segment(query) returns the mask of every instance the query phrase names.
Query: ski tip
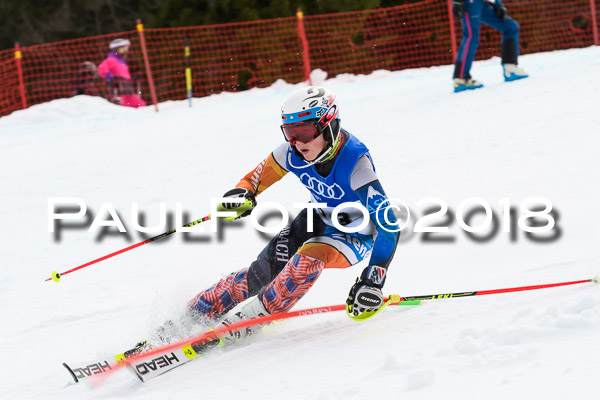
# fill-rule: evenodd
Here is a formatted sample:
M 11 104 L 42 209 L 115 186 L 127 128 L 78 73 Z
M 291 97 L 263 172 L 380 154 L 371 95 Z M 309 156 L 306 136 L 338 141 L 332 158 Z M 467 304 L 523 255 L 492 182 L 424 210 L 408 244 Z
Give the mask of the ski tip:
M 77 384 L 79 381 L 77 377 L 69 366 L 65 363 L 63 363 L 63 365 L 68 371 L 74 380 Z
M 597 284 L 598 282 L 599 284 L 600 279 L 599 277 L 600 275 L 597 274 L 592 280 L 593 282 Z

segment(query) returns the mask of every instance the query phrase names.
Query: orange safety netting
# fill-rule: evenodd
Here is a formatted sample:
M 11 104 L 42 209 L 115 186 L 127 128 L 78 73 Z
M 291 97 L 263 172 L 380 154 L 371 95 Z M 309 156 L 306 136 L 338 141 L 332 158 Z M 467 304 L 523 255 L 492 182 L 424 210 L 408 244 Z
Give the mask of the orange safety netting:
M 190 63 L 193 81 L 193 96 L 198 97 L 228 91 L 245 90 L 254 87 L 267 87 L 279 78 L 291 82 L 298 82 L 304 79 L 302 65 L 302 48 L 297 32 L 297 22 L 295 17 L 263 21 L 184 28 L 162 29 L 149 29 L 145 31 L 146 42 L 157 94 L 158 101 L 186 98 L 184 42 L 188 37 L 190 49 Z
M 304 50 L 297 17 L 261 21 L 181 28 L 148 29 L 143 32 L 158 102 L 187 98 L 185 74 L 184 41 L 189 40 L 193 96 L 198 97 L 226 91 L 240 91 L 255 87 L 267 87 L 280 78 L 292 84 L 306 80 Z M 305 16 L 302 20 L 309 50 L 307 59 L 311 69 L 323 69 L 330 78 L 342 73 L 367 74 L 379 69 L 394 70 L 450 64 L 454 61 L 453 51 L 461 39 L 460 21 L 454 21 L 453 28 L 457 44 L 452 43 L 451 22 L 447 0 L 425 0 L 414 4 L 381 9 L 313 16 Z M 118 90 L 96 74 L 95 69 L 108 54 L 108 44 L 116 38 L 127 38 L 132 44 L 127 60 L 135 89 L 149 105 L 152 100 L 141 47 L 140 32 L 133 31 L 26 47 L 21 48 L 21 66 L 25 103 L 21 94 L 18 64 L 14 50 L 0 51 L 0 117 L 18 109 L 54 99 L 83 94 L 113 98 Z M 593 13 L 600 7 L 600 0 L 573 0 L 566 2 L 550 2 L 531 0 L 504 0 L 510 14 L 519 24 L 521 54 L 589 46 L 597 40 L 598 15 Z M 500 55 L 500 34 L 489 27 L 483 27 L 476 61 Z

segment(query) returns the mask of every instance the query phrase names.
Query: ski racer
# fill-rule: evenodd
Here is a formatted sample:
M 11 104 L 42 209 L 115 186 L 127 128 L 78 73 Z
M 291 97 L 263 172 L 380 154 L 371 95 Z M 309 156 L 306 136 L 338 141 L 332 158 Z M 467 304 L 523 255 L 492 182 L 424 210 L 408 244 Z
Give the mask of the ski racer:
M 110 51 L 107 56 L 98 67 L 98 74 L 108 82 L 111 94 L 111 101 L 120 105 L 137 108 L 146 105 L 145 101 L 137 94 L 133 87 L 134 81 L 130 75 L 129 68 L 125 60 L 128 54 L 131 45 L 130 40 L 119 38 L 112 41 L 109 45 Z
M 508 16 L 507 8 L 502 4 L 501 0 L 452 0 L 453 15 L 461 20 L 462 26 L 462 40 L 457 55 L 453 77 L 454 83 L 454 92 L 477 89 L 483 87 L 482 83 L 473 79 L 469 73 L 479 45 L 481 23 L 488 25 L 502 33 L 501 50 L 501 60 L 503 68 L 505 81 L 512 81 L 528 77 L 527 72 L 518 67 L 519 43 L 519 26 L 516 21 Z
M 353 319 L 364 319 L 378 310 L 384 302 L 382 291 L 388 268 L 396 249 L 399 237 L 396 227 L 396 220 L 379 179 L 367 147 L 348 131 L 342 128 L 336 96 L 326 88 L 313 86 L 294 91 L 283 104 L 281 112 L 283 134 L 285 141 L 254 169 L 244 176 L 234 188 L 222 196 L 239 202 L 222 203 L 217 210 L 235 211 L 235 217 L 223 219 L 232 220 L 248 216 L 256 204 L 255 198 L 289 172 L 296 176 L 311 194 L 311 203 L 320 203 L 319 207 L 305 209 L 286 227 L 277 234 L 249 266 L 233 273 L 196 295 L 188 304 L 193 313 L 228 326 L 240 320 L 290 310 L 314 284 L 325 268 L 347 268 L 370 256 L 369 262 L 350 289 L 346 304 L 347 313 Z M 335 227 L 332 220 L 332 213 L 335 207 L 346 202 L 360 204 L 369 211 L 369 220 L 360 231 L 353 233 L 342 232 Z M 343 207 L 337 216 L 338 223 L 346 228 L 359 227 L 364 219 L 363 213 L 355 207 Z M 239 332 L 230 330 L 227 336 L 219 338 L 228 343 L 253 332 Z M 240 310 L 234 314 L 227 311 L 247 300 Z M 312 220 L 312 231 L 307 228 Z

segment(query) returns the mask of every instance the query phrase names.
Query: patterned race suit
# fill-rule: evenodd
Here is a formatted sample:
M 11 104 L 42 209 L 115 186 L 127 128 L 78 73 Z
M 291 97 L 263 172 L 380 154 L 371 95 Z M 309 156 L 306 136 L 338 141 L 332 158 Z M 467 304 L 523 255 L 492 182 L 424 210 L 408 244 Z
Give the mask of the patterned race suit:
M 254 191 L 259 194 L 291 171 L 311 193 L 311 203 L 323 203 L 322 207 L 314 209 L 305 209 L 286 227 L 273 238 L 250 266 L 233 273 L 197 295 L 188 303 L 194 311 L 212 318 L 216 318 L 251 296 L 257 295 L 269 313 L 288 311 L 306 293 L 315 282 L 324 268 L 347 268 L 370 256 L 370 267 L 365 273 L 379 287 L 383 286 L 387 269 L 397 246 L 399 233 L 394 231 L 396 219 L 391 210 L 378 205 L 386 202 L 387 198 L 377 176 L 367 147 L 343 128 L 340 134 L 343 141 L 334 159 L 310 167 L 289 143 L 282 144 L 236 185 Z M 345 202 L 361 204 L 369 211 L 369 221 L 363 229 L 356 233 L 345 233 L 335 228 L 331 219 L 333 208 Z M 347 228 L 360 226 L 364 218 L 361 211 L 353 207 L 344 207 L 338 215 L 338 222 Z M 311 218 L 313 222 L 313 231 L 308 231 L 307 224 Z

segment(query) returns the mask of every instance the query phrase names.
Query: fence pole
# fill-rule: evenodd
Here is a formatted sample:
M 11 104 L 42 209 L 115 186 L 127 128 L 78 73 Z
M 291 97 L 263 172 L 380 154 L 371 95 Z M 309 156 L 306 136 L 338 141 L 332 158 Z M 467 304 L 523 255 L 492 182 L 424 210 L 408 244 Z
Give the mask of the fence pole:
M 145 65 L 147 77 L 151 93 L 152 100 L 155 107 L 156 112 L 158 112 L 157 101 L 156 93 L 151 71 L 150 65 L 147 53 L 144 34 L 144 29 L 140 19 L 138 19 L 136 23 L 138 24 L 136 26 L 138 31 Z
M 309 47 L 308 42 L 306 38 L 303 21 L 303 11 L 299 8 L 297 9 L 298 33 L 301 40 L 303 52 L 303 59 L 305 78 L 312 87 L 312 83 L 310 75 L 311 69 L 309 55 Z
M 592 23 L 593 29 L 593 34 L 594 44 L 598 46 L 599 44 L 600 46 L 600 41 L 598 31 L 597 21 L 596 14 L 595 0 L 590 0 L 591 12 Z
M 25 94 L 25 90 L 23 78 L 23 74 L 22 67 L 21 63 L 22 55 L 19 44 L 15 42 L 15 60 L 17 68 L 19 84 L 20 93 L 22 102 L 22 108 L 25 109 L 27 108 L 27 104 Z
M 453 64 L 456 60 L 457 48 L 456 42 L 456 38 L 454 26 L 455 26 L 454 19 L 454 17 L 452 9 L 452 0 L 447 0 L 447 4 L 449 19 L 451 44 L 452 54 L 452 62 Z

